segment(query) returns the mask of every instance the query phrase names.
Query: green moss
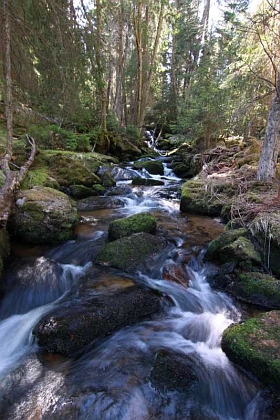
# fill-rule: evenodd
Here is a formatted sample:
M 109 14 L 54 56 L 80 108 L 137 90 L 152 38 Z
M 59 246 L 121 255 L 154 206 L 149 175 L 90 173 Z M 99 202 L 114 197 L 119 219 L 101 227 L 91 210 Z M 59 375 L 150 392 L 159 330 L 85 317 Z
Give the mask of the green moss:
M 228 230 L 222 233 L 216 238 L 211 242 L 206 252 L 205 257 L 206 260 L 219 259 L 221 255 L 221 251 L 225 246 L 229 245 L 239 238 L 241 237 L 245 237 L 249 234 L 248 233 L 247 229 L 243 228 L 239 228 L 241 229 L 229 230 Z
M 239 262 L 243 261 L 253 263 L 251 264 L 260 265 L 261 263 L 261 258 L 259 254 L 255 249 L 251 241 L 247 238 L 241 236 L 229 245 L 222 247 L 220 253 L 220 257 L 221 261 L 228 262 L 232 261 Z
M 108 233 L 110 239 L 115 240 L 123 237 L 128 236 L 134 233 L 144 232 L 151 233 L 155 233 L 156 229 L 156 221 L 154 216 L 148 213 L 142 213 L 116 220 L 110 223 Z
M 257 272 L 249 272 L 247 273 L 243 273 L 238 276 L 239 280 L 241 283 L 244 290 L 248 295 L 257 294 L 262 294 L 266 297 L 270 298 L 271 297 L 275 297 L 280 303 L 280 281 L 269 275 Z
M 232 361 L 240 365 L 266 384 L 274 387 L 280 391 L 280 311 L 273 311 L 266 314 L 263 314 L 255 318 L 248 320 L 242 324 L 231 326 L 224 332 L 222 340 L 222 348 Z
M 35 186 L 43 186 L 52 188 L 59 189 L 59 183 L 53 178 L 49 176 L 48 171 L 45 167 L 41 169 L 29 170 L 21 186 L 22 189 L 30 189 L 34 187 Z
M 147 233 L 138 233 L 130 236 L 118 239 L 108 244 L 101 250 L 96 259 L 96 262 L 103 265 L 110 266 L 120 269 L 129 271 L 133 271 L 140 268 L 146 261 L 150 257 L 161 250 L 165 246 L 165 242 L 161 239 Z

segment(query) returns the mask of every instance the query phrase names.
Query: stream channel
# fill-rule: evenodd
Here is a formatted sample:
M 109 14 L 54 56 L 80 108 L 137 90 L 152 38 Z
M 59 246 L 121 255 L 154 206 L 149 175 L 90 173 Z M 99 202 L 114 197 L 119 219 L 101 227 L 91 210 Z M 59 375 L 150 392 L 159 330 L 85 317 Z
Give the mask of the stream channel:
M 165 162 L 165 176 L 152 176 L 164 180 L 164 185 L 151 187 L 132 187 L 131 180 L 123 180 L 123 169 L 116 173 L 117 187 L 123 191 L 123 195 L 95 198 L 103 203 L 101 207 L 81 212 L 81 223 L 77 226 L 75 239 L 54 247 L 37 247 L 14 243 L 13 255 L 4 277 L 7 290 L 0 304 L 0 396 L 0 418 L 7 420 L 55 420 L 89 419 L 99 420 L 266 420 L 267 403 L 257 382 L 231 364 L 220 347 L 222 331 L 232 323 L 240 321 L 245 314 L 227 295 L 212 289 L 206 280 L 209 267 L 203 264 L 202 255 L 206 245 L 222 231 L 221 221 L 206 217 L 182 214 L 179 210 L 179 195 L 181 180 L 175 177 Z M 90 346 L 77 358 L 66 358 L 53 354 L 44 354 L 38 347 L 31 332 L 42 316 L 54 308 L 86 294 L 105 297 L 134 283 L 157 290 L 163 296 L 162 310 L 137 324 L 128 326 Z M 156 217 L 158 229 L 168 239 L 168 246 L 145 271 L 129 274 L 92 263 L 94 256 L 107 240 L 108 225 L 110 221 L 141 212 L 150 212 Z M 151 381 L 151 373 L 155 367 L 156 354 L 166 352 L 191 361 L 196 378 L 195 383 L 184 387 L 156 386 L 161 379 L 161 372 L 157 373 L 157 380 Z M 163 279 L 162 268 L 166 264 L 183 264 L 189 279 L 189 286 Z M 172 383 L 177 383 L 170 368 L 166 373 Z M 151 177 L 147 172 L 142 171 L 140 176 Z

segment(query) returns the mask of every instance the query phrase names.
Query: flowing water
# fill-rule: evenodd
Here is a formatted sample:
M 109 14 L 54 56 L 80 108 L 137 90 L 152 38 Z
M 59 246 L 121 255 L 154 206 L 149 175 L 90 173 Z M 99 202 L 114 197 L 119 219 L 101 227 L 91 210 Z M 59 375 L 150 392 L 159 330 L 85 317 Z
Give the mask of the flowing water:
M 166 166 L 164 179 L 166 185 L 159 187 L 129 187 L 126 196 L 119 197 L 121 207 L 83 212 L 82 222 L 77 228 L 75 240 L 66 242 L 52 249 L 14 245 L 14 258 L 4 278 L 6 292 L 0 306 L 0 396 L 0 417 L 6 420 L 46 419 L 113 420 L 262 420 L 269 418 L 266 414 L 267 404 L 257 383 L 231 364 L 220 347 L 222 333 L 231 323 L 240 321 L 242 314 L 229 297 L 222 293 L 212 290 L 207 281 L 207 268 L 202 261 L 203 250 L 207 243 L 221 232 L 222 227 L 219 221 L 204 217 L 182 215 L 179 210 L 178 187 L 180 182 Z M 104 295 L 136 283 L 159 291 L 166 298 L 161 312 L 138 324 L 124 328 L 107 338 L 88 348 L 78 359 L 65 359 L 57 355 L 45 355 L 40 352 L 32 335 L 32 329 L 45 313 L 86 293 Z M 149 267 L 145 272 L 135 272 L 134 276 L 92 264 L 92 260 L 106 240 L 108 224 L 111 220 L 144 211 L 152 212 L 156 217 L 159 231 L 167 237 L 169 246 Z M 191 362 L 197 379 L 195 385 L 185 389 L 160 389 L 150 381 L 156 354 L 165 351 L 185 357 Z M 188 276 L 188 285 L 163 279 L 163 266 L 167 264 L 183 266 Z M 122 180 L 118 184 L 129 186 L 129 181 Z M 145 171 L 140 175 L 150 177 Z

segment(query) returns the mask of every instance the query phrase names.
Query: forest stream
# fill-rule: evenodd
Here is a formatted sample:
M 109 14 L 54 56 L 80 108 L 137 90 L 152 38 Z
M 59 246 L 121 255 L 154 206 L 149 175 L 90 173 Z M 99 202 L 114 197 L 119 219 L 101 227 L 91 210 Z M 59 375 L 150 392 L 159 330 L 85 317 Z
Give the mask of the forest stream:
M 129 180 L 120 180 L 117 185 L 126 193 L 113 199 L 117 206 L 109 205 L 105 208 L 81 212 L 81 221 L 76 230 L 76 238 L 53 248 L 31 246 L 14 243 L 12 257 L 4 275 L 7 291 L 0 304 L 0 332 L 1 418 L 7 420 L 55 419 L 66 420 L 176 420 L 268 420 L 266 412 L 268 404 L 258 383 L 230 362 L 220 347 L 222 332 L 232 323 L 239 322 L 246 314 L 226 294 L 213 290 L 207 281 L 207 274 L 212 267 L 203 263 L 203 252 L 208 243 L 220 233 L 223 227 L 220 221 L 206 217 L 182 214 L 179 210 L 179 193 L 181 180 L 175 177 L 165 163 L 165 176 L 152 176 L 164 181 L 164 185 L 151 187 L 132 187 Z M 161 310 L 133 325 L 129 325 L 91 344 L 75 358 L 42 352 L 31 332 L 42 316 L 53 309 L 85 297 L 103 299 L 133 284 L 156 291 L 161 297 Z M 164 235 L 169 245 L 143 270 L 128 274 L 123 271 L 92 263 L 93 258 L 107 239 L 109 221 L 141 212 L 150 212 L 157 218 L 157 230 Z M 189 279 L 188 284 L 178 283 L 163 278 L 163 266 L 167 264 L 183 265 Z M 173 365 L 179 363 L 177 373 Z M 141 176 L 150 176 L 142 171 Z

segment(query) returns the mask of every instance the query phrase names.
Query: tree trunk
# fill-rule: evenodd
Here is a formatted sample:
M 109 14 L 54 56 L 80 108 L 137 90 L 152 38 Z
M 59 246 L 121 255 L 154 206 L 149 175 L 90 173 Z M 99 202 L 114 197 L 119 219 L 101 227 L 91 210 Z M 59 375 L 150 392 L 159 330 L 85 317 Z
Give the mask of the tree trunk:
M 165 1 L 161 0 L 161 5 L 159 17 L 157 26 L 156 35 L 153 48 L 151 60 L 149 64 L 149 70 L 147 80 L 145 84 L 145 88 L 142 95 L 142 100 L 140 112 L 139 127 L 140 128 L 143 126 L 146 112 L 146 109 L 148 102 L 152 80 L 155 71 L 155 67 L 156 61 L 159 45 L 162 29 L 164 16 L 164 2 Z
M 142 1 L 138 0 L 138 9 L 137 20 L 136 18 L 136 14 L 133 15 L 135 33 L 137 50 L 138 60 L 138 65 L 137 78 L 138 82 L 137 89 L 137 97 L 136 116 L 136 120 L 135 122 L 137 127 L 140 128 L 141 122 L 142 97 L 143 87 L 143 60 L 142 37 Z
M 6 226 L 11 210 L 14 198 L 14 192 L 18 189 L 35 157 L 36 149 L 34 140 L 28 137 L 28 139 L 31 145 L 31 153 L 26 163 L 21 167 L 19 171 L 11 171 L 10 166 L 12 155 L 13 126 L 12 113 L 12 88 L 11 65 L 10 47 L 11 41 L 9 10 L 9 0 L 3 0 L 4 35 L 4 57 L 5 94 L 5 103 L 7 134 L 6 151 L 1 161 L 1 168 L 5 176 L 5 183 L 0 189 L 0 229 Z
M 268 115 L 266 128 L 265 137 L 260 158 L 258 170 L 257 175 L 257 179 L 263 181 L 270 181 L 276 177 L 277 162 L 280 146 L 280 95 L 279 97 L 280 89 L 280 71 L 278 74 L 276 88 L 270 109 Z

